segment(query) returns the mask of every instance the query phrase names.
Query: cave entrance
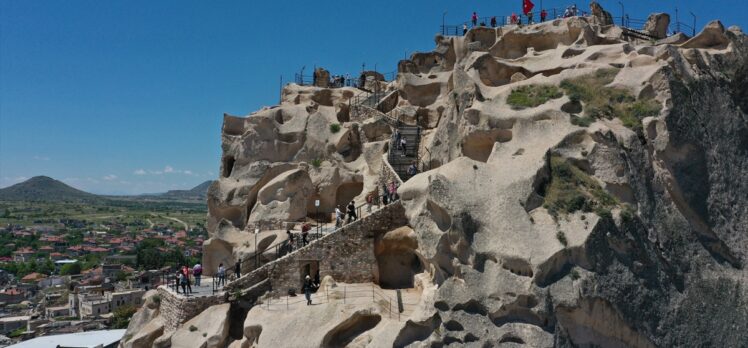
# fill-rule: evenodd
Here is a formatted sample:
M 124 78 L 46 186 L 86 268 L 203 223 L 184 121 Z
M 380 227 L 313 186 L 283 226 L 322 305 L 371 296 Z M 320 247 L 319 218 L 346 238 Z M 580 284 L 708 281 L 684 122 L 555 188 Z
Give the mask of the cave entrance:
M 415 252 L 406 250 L 402 250 L 397 252 L 389 252 L 377 256 L 377 260 L 379 271 L 379 284 L 382 289 L 406 289 L 414 287 L 414 279 L 415 275 L 423 271 L 423 266 Z
M 360 195 L 363 190 L 364 185 L 363 182 L 352 182 L 350 183 L 344 183 L 340 185 L 337 189 L 336 194 L 336 206 L 341 206 L 342 211 L 356 196 Z
M 233 156 L 225 156 L 223 160 L 223 171 L 222 175 L 224 178 L 228 178 L 231 174 L 234 166 L 235 160 Z
M 471 159 L 486 163 L 496 142 L 509 142 L 512 138 L 512 130 L 497 129 L 493 129 L 488 131 L 475 131 L 463 139 L 462 146 L 462 153 Z
M 410 227 L 404 226 L 388 232 L 375 241 L 375 255 L 377 263 L 377 272 L 374 276 L 376 281 L 382 289 L 405 289 L 414 287 L 414 279 L 415 275 L 423 272 L 424 268 L 420 258 L 416 251 L 418 244 L 416 234 Z
M 318 260 L 302 260 L 299 265 L 300 273 L 299 271 L 300 277 L 300 288 L 303 289 L 304 280 L 308 274 L 317 285 L 320 281 L 319 262 Z

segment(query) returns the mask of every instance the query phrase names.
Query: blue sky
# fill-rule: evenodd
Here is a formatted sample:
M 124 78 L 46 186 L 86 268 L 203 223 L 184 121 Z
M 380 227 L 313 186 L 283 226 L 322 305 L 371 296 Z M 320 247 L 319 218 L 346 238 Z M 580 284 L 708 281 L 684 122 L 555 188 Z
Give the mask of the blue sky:
M 215 177 L 220 163 L 220 131 L 223 112 L 241 116 L 278 101 L 280 76 L 289 78 L 302 67 L 324 66 L 335 73 L 358 73 L 363 63 L 382 72 L 395 71 L 397 61 L 413 52 L 431 50 L 445 10 L 447 23 L 463 23 L 474 9 L 482 16 L 509 14 L 520 9 L 521 0 L 421 1 L 353 1 L 349 0 L 301 1 L 100 1 L 0 0 L 0 188 L 36 175 L 48 175 L 79 188 L 98 193 L 121 194 L 160 192 L 176 188 L 188 188 Z M 698 29 L 709 19 L 719 18 L 727 25 L 746 27 L 748 7 L 745 1 L 623 1 L 631 18 L 644 18 L 652 11 L 674 12 L 676 6 L 680 8 L 682 21 L 691 23 L 690 10 L 698 15 Z M 619 1 L 599 1 L 616 16 L 620 15 Z M 572 2 L 546 0 L 543 7 L 562 7 Z

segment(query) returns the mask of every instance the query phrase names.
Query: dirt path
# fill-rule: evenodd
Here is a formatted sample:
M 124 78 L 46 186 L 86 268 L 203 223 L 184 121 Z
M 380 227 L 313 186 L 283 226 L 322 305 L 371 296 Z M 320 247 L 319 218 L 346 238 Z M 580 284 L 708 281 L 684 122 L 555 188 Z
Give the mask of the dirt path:
M 182 224 L 186 232 L 187 231 L 189 230 L 189 225 L 185 222 L 177 218 L 171 217 L 163 217 L 165 218 L 176 222 Z

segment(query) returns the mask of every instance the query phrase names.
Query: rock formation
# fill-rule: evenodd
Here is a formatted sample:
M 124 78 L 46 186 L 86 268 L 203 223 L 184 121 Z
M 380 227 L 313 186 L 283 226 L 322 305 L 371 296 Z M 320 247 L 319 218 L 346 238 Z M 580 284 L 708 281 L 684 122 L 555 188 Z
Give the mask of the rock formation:
M 739 28 L 711 22 L 694 38 L 666 39 L 656 43 L 635 39 L 609 21 L 609 15 L 595 3 L 594 17 L 575 17 L 522 27 L 474 28 L 463 37 L 436 36 L 436 49 L 399 62 L 397 80 L 381 84 L 387 96 L 368 106 L 358 98 L 363 90 L 286 85 L 281 104 L 243 118 L 226 115 L 223 126 L 221 175 L 208 192 L 210 240 L 205 243 L 205 269 L 237 260 L 286 237 L 272 228 L 261 228 L 260 238 L 273 238 L 272 242 L 254 244 L 253 228 L 299 221 L 333 212 L 335 206 L 353 201 L 362 203 L 369 192 L 380 192 L 386 175 L 392 118 L 400 125 L 421 126 L 418 166 L 424 171 L 404 182 L 398 191 L 409 226 L 396 226 L 371 241 L 377 264 L 371 277 L 373 292 L 408 288 L 416 307 L 400 320 L 391 319 L 392 310 L 381 303 L 348 303 L 339 283 L 321 306 L 283 306 L 285 289 L 274 289 L 245 315 L 226 319 L 245 329 L 227 338 L 211 331 L 208 347 L 217 342 L 234 347 L 317 346 L 381 347 L 504 346 L 552 347 L 597 346 L 611 347 L 738 346 L 748 341 L 748 278 L 744 266 L 748 251 L 748 40 Z M 659 14 L 651 16 L 646 31 L 663 38 L 670 16 Z M 280 302 L 280 308 L 273 312 L 272 301 Z

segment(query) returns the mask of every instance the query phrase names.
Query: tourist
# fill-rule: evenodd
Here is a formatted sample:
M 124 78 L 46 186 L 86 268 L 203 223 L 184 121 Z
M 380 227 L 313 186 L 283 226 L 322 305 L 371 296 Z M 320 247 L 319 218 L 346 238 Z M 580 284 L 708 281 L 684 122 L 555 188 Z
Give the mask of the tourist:
M 202 267 L 200 263 L 198 263 L 193 267 L 193 271 L 192 272 L 195 278 L 195 283 L 196 287 L 200 286 L 201 284 Z
M 544 8 L 540 13 L 540 20 L 541 22 L 545 22 L 547 17 L 547 12 Z
M 222 286 L 225 285 L 225 280 L 226 270 L 222 262 L 221 264 L 220 262 L 217 273 L 218 279 L 218 286 Z
M 347 208 L 348 212 L 347 211 L 348 216 L 348 220 L 347 223 L 352 223 L 350 222 L 354 221 L 358 219 L 356 212 L 356 208 L 355 205 L 353 201 L 351 201 L 348 206 Z
M 190 294 L 193 292 L 191 288 L 190 281 L 190 274 L 191 272 L 190 268 L 185 265 L 183 265 L 181 271 L 184 276 L 183 279 L 184 283 L 185 282 Z
M 399 146 L 402 136 L 399 130 L 400 129 L 396 129 L 394 136 L 395 136 L 395 146 Z
M 373 201 L 374 201 L 374 194 L 375 193 L 371 192 L 366 196 L 367 209 L 367 213 L 371 213 Z
M 407 175 L 408 173 L 409 177 L 415 176 L 417 173 L 417 168 L 416 163 L 417 162 L 413 161 L 407 170 Z
M 467 34 L 468 28 L 467 24 L 465 22 L 463 25 L 463 36 L 465 36 Z
M 289 251 L 292 251 L 294 247 L 294 236 L 288 228 L 286 232 L 287 233 L 287 237 L 289 246 Z
M 345 81 L 349 84 L 353 84 L 352 83 L 351 77 L 349 73 L 346 73 L 345 77 Z
M 397 186 L 394 180 L 392 180 L 388 188 L 389 198 L 390 202 L 394 202 L 396 200 L 396 196 Z
M 492 28 L 495 28 L 497 25 L 497 21 L 495 16 L 493 16 L 492 18 L 491 16 L 490 23 Z
M 235 269 L 234 272 L 236 279 L 240 278 L 241 276 L 241 259 L 238 259 L 235 265 Z M 256 248 L 255 253 L 256 255 L 258 251 L 258 250 Z M 254 247 L 257 248 L 257 246 Z
M 181 271 L 177 271 L 177 295 L 179 292 L 179 286 L 183 287 L 182 288 L 182 294 L 187 297 L 187 285 L 190 283 Z M 192 292 L 191 290 L 190 293 Z
M 311 275 L 306 274 L 304 282 L 303 287 L 304 294 L 307 301 L 307 305 L 311 305 L 312 304 L 311 295 L 312 292 L 315 288 L 316 287 L 310 276 Z
M 473 27 L 476 27 L 478 22 L 478 16 L 476 12 L 473 12 L 471 19 Z
M 533 14 L 532 12 L 528 12 L 527 15 L 528 20 L 527 21 L 528 25 L 531 24 L 533 24 Z
M 511 17 L 510 18 L 510 23 L 516 25 L 518 22 L 518 15 L 517 17 L 516 13 L 512 13 Z
M 175 290 L 178 295 L 179 293 L 179 287 L 182 286 L 182 278 L 183 276 L 181 271 L 179 270 L 177 270 L 175 278 Z M 184 289 L 183 292 L 186 293 L 186 289 Z
M 405 138 L 401 138 L 399 145 L 400 149 L 402 151 L 402 155 L 404 158 L 407 154 L 407 142 Z
M 302 247 L 308 244 L 308 238 L 309 232 L 311 229 L 311 225 L 307 223 L 306 223 L 302 225 L 301 230 L 301 239 Z
M 387 185 L 385 183 L 382 188 L 382 196 L 381 194 L 382 203 L 385 207 L 389 202 L 388 191 Z
M 344 217 L 344 215 L 339 206 L 335 208 L 336 226 L 336 228 L 339 228 L 342 224 Z

